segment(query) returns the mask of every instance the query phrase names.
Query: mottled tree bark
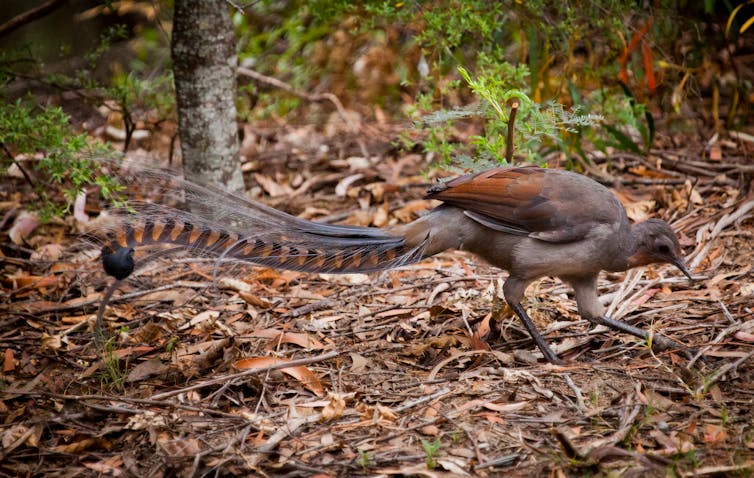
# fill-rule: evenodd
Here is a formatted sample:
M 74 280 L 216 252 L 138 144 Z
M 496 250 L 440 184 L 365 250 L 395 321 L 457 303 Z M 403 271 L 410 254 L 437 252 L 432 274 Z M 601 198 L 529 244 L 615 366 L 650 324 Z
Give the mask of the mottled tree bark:
M 240 167 L 236 115 L 236 41 L 227 3 L 223 0 L 175 0 L 172 40 L 172 54 L 182 154 L 185 174 L 188 179 L 202 183 L 215 185 L 228 191 L 241 192 L 244 188 Z

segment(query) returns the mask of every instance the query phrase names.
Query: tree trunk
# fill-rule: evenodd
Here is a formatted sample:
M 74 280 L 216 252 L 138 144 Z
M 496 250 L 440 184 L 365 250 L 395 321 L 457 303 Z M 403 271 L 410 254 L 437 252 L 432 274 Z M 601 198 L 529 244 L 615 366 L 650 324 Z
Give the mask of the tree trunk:
M 190 180 L 213 185 L 232 192 L 241 192 L 245 189 L 240 168 L 236 115 L 236 41 L 226 0 L 174 0 L 174 22 L 171 45 L 182 155 L 185 175 Z

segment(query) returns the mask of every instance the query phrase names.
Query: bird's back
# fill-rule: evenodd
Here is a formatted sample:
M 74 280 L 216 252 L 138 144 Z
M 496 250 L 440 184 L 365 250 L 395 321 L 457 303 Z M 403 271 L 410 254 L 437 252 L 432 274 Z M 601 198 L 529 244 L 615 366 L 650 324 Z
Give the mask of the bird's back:
M 594 227 L 607 225 L 619 229 L 627 225 L 625 210 L 615 196 L 605 187 L 588 177 L 562 170 L 525 167 L 521 168 L 497 168 L 472 175 L 463 176 L 429 190 L 428 196 L 464 210 L 469 217 L 490 228 L 511 234 L 524 235 L 548 242 L 559 243 L 578 241 L 587 236 Z

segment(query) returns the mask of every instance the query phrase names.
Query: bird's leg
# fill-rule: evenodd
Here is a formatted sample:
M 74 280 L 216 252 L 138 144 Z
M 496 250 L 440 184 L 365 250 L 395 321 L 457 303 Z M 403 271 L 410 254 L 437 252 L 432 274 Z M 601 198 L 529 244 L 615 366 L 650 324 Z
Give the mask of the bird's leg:
M 597 275 L 585 277 L 573 278 L 574 277 L 564 278 L 573 287 L 580 315 L 585 319 L 595 324 L 605 326 L 637 337 L 645 340 L 649 343 L 658 351 L 677 349 L 683 350 L 688 354 L 688 348 L 658 333 L 651 334 L 644 330 L 630 325 L 624 322 L 605 316 L 605 311 L 598 299 L 596 282 Z
M 624 322 L 607 317 L 603 315 L 591 318 L 587 318 L 590 322 L 608 327 L 634 336 L 645 340 L 652 345 L 653 349 L 658 351 L 675 350 L 681 350 L 689 359 L 693 355 L 690 349 L 683 345 L 659 333 L 650 333 L 642 329 L 630 325 Z
M 527 314 L 525 310 L 521 305 L 521 300 L 527 287 L 530 282 L 513 277 L 509 277 L 503 286 L 503 290 L 506 301 L 522 322 L 547 361 L 551 363 L 560 365 L 564 364 L 552 350 Z
M 549 362 L 558 365 L 564 364 L 549 346 L 543 337 L 529 317 L 520 303 L 509 303 L 510 306 L 523 323 L 534 341 L 543 354 L 544 358 Z

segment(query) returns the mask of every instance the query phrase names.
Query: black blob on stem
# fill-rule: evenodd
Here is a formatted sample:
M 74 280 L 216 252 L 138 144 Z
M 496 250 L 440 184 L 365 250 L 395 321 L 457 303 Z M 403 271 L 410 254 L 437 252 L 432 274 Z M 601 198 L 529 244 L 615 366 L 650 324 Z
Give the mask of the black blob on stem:
M 119 247 L 114 253 L 109 246 L 103 249 L 102 254 L 102 262 L 105 272 L 109 275 L 119 280 L 127 278 L 133 271 L 135 266 L 134 255 L 134 249 L 127 247 Z

